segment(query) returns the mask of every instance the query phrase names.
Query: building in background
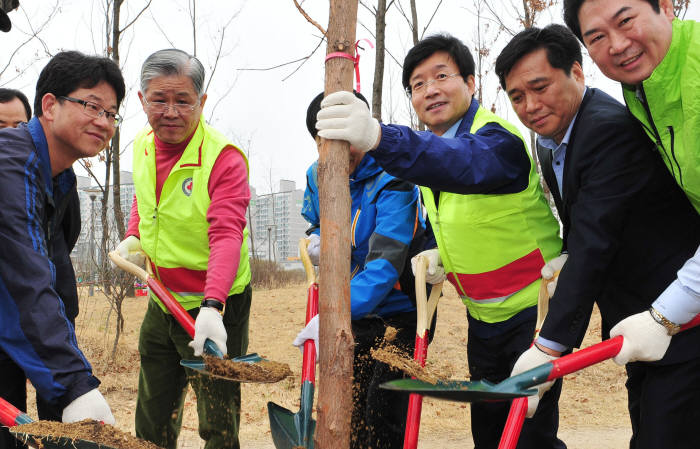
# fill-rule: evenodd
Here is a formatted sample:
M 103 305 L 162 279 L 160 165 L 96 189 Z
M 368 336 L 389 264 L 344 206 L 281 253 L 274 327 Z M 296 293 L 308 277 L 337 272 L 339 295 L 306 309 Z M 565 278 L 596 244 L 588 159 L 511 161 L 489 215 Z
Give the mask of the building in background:
M 255 189 L 251 186 L 251 197 L 248 220 L 249 226 L 249 249 L 253 258 L 275 261 L 286 269 L 302 269 L 298 254 L 298 240 L 305 236 L 305 231 L 308 227 L 308 223 L 302 218 L 301 213 L 304 191 L 296 188 L 295 182 L 288 180 L 280 180 L 279 191 L 262 195 L 257 195 Z
M 79 282 L 88 281 L 98 281 L 98 268 L 101 264 L 106 263 L 106 255 L 102 247 L 103 225 L 101 217 L 103 191 L 101 187 L 91 185 L 93 179 L 83 176 L 78 176 L 78 192 L 80 201 L 81 217 L 81 231 L 77 242 L 71 254 L 74 267 Z M 124 219 L 124 226 L 127 227 L 134 191 L 132 172 L 120 171 L 120 206 Z M 113 249 L 120 241 L 114 221 L 112 186 L 109 187 L 107 216 L 109 224 L 108 229 L 108 243 L 105 251 Z

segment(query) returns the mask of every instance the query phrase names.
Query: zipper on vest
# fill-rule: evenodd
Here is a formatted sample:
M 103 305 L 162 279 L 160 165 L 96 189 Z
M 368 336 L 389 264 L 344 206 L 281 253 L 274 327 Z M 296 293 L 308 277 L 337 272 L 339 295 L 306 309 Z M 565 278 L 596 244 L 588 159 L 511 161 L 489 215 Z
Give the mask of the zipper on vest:
M 159 231 L 158 220 L 158 206 L 156 205 L 153 210 L 153 216 L 152 216 L 154 223 L 155 230 L 154 249 L 153 259 L 157 260 L 158 235 Z M 154 262 L 153 265 L 154 269 L 154 273 L 159 282 L 161 279 L 159 272 L 157 263 Z
M 639 85 L 639 91 L 641 95 L 641 102 L 647 115 L 647 117 L 651 126 L 651 130 L 654 135 L 655 139 L 655 144 L 657 148 L 662 152 L 668 162 L 672 175 L 676 177 L 673 161 L 674 161 L 675 157 L 672 159 L 670 155 L 667 152 L 664 146 L 660 135 L 653 119 L 643 85 Z M 673 132 L 671 135 L 671 143 L 673 148 Z M 677 160 L 676 163 L 677 166 Z
M 675 152 L 675 135 L 674 131 L 673 126 L 668 126 L 667 129 L 670 135 L 671 141 L 671 154 L 674 161 L 678 170 L 678 182 L 681 187 L 683 187 L 682 171 L 680 165 L 677 160 Z

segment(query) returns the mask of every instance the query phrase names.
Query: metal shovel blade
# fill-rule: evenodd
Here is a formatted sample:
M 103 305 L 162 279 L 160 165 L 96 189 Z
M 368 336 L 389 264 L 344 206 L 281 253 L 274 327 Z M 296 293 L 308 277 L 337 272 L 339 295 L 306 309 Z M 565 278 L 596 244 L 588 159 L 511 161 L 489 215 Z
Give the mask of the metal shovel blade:
M 510 400 L 514 398 L 532 395 L 537 393 L 537 390 L 516 388 L 501 387 L 500 384 L 496 384 L 486 381 L 454 381 L 440 382 L 433 384 L 415 379 L 400 379 L 384 383 L 380 387 L 386 389 L 399 391 L 407 393 L 415 393 L 425 396 L 460 402 L 499 401 Z
M 35 447 L 43 449 L 117 449 L 110 446 L 102 445 L 88 440 L 76 439 L 65 437 L 46 436 L 38 435 L 23 432 L 9 431 L 18 441 L 27 444 L 31 447 Z
M 314 444 L 313 437 L 315 429 L 316 421 L 303 415 L 304 410 L 294 413 L 287 409 L 272 402 L 268 402 L 268 413 L 270 421 L 271 433 L 274 445 L 276 449 L 291 449 L 299 447 L 303 447 L 309 449 L 314 449 Z M 304 423 L 308 426 L 304 436 Z

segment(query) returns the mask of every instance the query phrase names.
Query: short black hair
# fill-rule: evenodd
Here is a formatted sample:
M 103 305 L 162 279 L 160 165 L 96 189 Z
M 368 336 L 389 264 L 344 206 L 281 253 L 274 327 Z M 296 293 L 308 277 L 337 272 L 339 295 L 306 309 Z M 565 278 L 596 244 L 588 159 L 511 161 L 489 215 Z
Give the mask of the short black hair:
M 564 21 L 569 29 L 573 32 L 578 39 L 583 42 L 582 34 L 578 17 L 578 13 L 581 7 L 586 0 L 564 0 L 563 13 Z M 660 9 L 659 0 L 643 0 L 650 4 L 652 8 L 657 14 L 660 13 Z
M 0 103 L 7 103 L 12 101 L 16 98 L 20 100 L 23 105 L 25 109 L 27 120 L 28 122 L 31 118 L 32 114 L 31 107 L 27 98 L 21 91 L 13 89 L 4 88 L 0 88 Z
M 496 59 L 495 70 L 502 88 L 506 91 L 506 84 L 505 79 L 512 69 L 524 56 L 541 49 L 545 49 L 549 64 L 554 68 L 563 70 L 568 77 L 575 62 L 582 66 L 582 55 L 580 45 L 573 33 L 564 26 L 556 24 L 551 24 L 541 29 L 536 27 L 528 28 L 516 34 L 504 48 Z
M 314 139 L 317 134 L 317 130 L 315 126 L 317 121 L 317 115 L 321 108 L 321 103 L 325 95 L 323 91 L 312 100 L 307 109 L 306 120 L 306 125 L 309 132 Z M 353 92 L 357 98 L 361 99 L 369 108 L 368 102 L 364 96 L 360 93 L 353 90 Z
M 447 52 L 457 66 L 461 75 L 466 83 L 467 77 L 475 74 L 475 64 L 473 56 L 467 46 L 460 40 L 448 34 L 444 33 L 429 36 L 423 39 L 414 46 L 407 54 L 404 60 L 403 66 L 402 83 L 407 92 L 410 92 L 410 78 L 413 72 L 418 65 L 438 51 L 442 51 Z
M 56 54 L 41 71 L 36 87 L 36 93 L 34 103 L 35 115 L 40 118 L 43 112 L 41 103 L 45 94 L 50 93 L 57 97 L 66 96 L 80 88 L 91 88 L 103 81 L 110 85 L 115 91 L 118 107 L 125 96 L 125 83 L 119 66 L 111 59 L 104 57 L 86 55 L 76 51 L 64 51 Z

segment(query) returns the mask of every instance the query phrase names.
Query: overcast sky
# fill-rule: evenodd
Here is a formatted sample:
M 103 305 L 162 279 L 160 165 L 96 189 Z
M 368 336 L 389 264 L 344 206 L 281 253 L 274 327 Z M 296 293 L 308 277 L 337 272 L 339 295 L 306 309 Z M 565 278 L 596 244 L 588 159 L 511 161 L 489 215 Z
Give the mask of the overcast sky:
M 226 23 L 222 55 L 210 86 L 204 113 L 208 120 L 249 154 L 251 183 L 261 194 L 277 188 L 279 178 L 295 180 L 299 189 L 304 187 L 306 169 L 317 157 L 316 148 L 305 127 L 305 111 L 311 99 L 323 89 L 325 43 L 293 74 L 299 63 L 268 71 L 250 70 L 271 67 L 308 56 L 319 43 L 320 32 L 298 12 L 292 0 L 209 0 L 197 2 L 197 54 L 210 75 L 219 45 L 221 32 Z M 20 49 L 10 61 L 11 54 L 27 37 L 31 27 L 35 29 L 45 21 L 56 0 L 21 0 L 21 9 L 10 13 L 14 29 L 0 35 L 0 70 L 8 66 L 0 76 L 0 86 L 22 89 L 33 102 L 35 81 L 51 53 L 71 49 L 93 54 L 104 52 L 104 2 L 99 0 L 60 0 L 60 7 L 40 35 L 44 43 L 34 40 Z M 125 34 L 120 48 L 122 65 L 128 91 L 120 112 L 126 117 L 122 127 L 122 144 L 128 144 L 122 158 L 122 168 L 131 170 L 131 139 L 147 122 L 137 98 L 139 69 L 144 59 L 153 51 L 174 46 L 194 53 L 193 34 L 187 0 L 153 0 L 150 7 Z M 476 37 L 475 0 L 443 0 L 425 33 L 448 32 L 460 38 L 473 50 Z M 387 55 L 385 74 L 383 116 L 385 120 L 409 125 L 408 104 L 400 84 L 400 66 Z M 387 16 L 387 48 L 400 63 L 412 43 L 406 21 L 393 5 Z M 484 99 L 488 106 L 495 102 L 499 114 L 520 125 L 504 96 L 496 92 L 497 78 L 489 71 L 484 82 Z M 364 43 L 360 63 L 363 92 L 370 100 L 374 67 L 374 51 Z M 306 0 L 301 3 L 311 17 L 325 28 L 328 20 L 328 0 Z M 601 87 L 620 99 L 619 87 L 603 78 L 591 63 L 584 63 L 588 84 Z M 374 27 L 374 17 L 360 5 L 357 37 L 371 40 Z M 147 1 L 128 0 L 122 8 L 121 26 L 131 22 Z M 440 0 L 419 0 L 419 27 L 421 33 Z M 516 23 L 507 0 L 492 0 L 499 8 L 499 14 L 506 23 Z M 561 22 L 560 11 L 554 10 L 541 16 L 539 25 L 543 26 L 552 21 Z M 490 58 L 495 58 L 509 36 L 503 32 L 493 44 Z M 685 18 L 700 19 L 699 0 L 693 0 Z M 480 28 L 491 39 L 498 26 L 486 19 Z M 85 172 L 76 164 L 78 174 Z

